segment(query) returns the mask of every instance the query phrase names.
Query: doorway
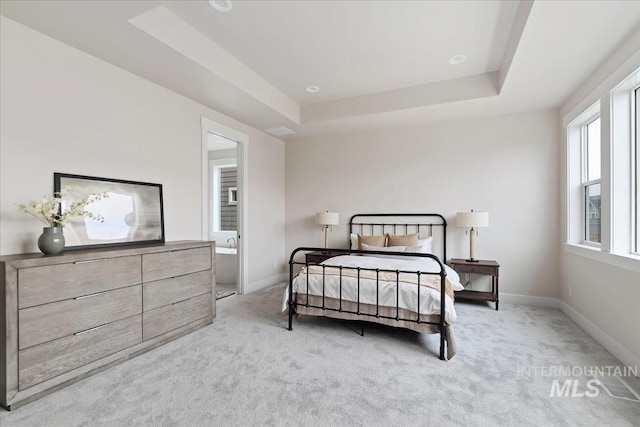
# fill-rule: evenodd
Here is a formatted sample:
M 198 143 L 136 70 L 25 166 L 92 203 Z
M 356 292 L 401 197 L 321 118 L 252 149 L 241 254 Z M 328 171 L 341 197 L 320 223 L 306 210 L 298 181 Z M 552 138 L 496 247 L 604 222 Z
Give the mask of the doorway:
M 237 131 L 203 117 L 202 122 L 203 179 L 202 188 L 202 227 L 204 240 L 216 240 L 216 282 L 218 291 L 227 291 L 221 297 L 234 292 L 242 295 L 246 276 L 246 266 L 247 236 L 244 229 L 247 214 L 246 179 L 246 160 L 248 136 Z
M 238 235 L 237 220 L 238 202 L 237 198 L 238 190 L 237 167 L 237 143 L 214 133 L 208 133 L 209 191 L 209 239 L 216 241 L 216 290 L 218 299 L 237 293 L 238 260 L 237 253 L 237 241 Z

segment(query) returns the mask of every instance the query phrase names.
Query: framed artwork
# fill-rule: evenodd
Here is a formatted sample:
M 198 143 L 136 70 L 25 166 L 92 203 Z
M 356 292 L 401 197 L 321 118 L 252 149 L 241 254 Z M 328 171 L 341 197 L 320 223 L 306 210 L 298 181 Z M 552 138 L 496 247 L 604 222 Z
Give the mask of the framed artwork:
M 161 243 L 165 241 L 164 229 L 162 184 L 149 183 L 58 173 L 54 173 L 54 192 L 62 192 L 61 212 L 72 202 L 93 195 L 104 194 L 103 198 L 87 205 L 86 210 L 100 216 L 104 221 L 98 221 L 83 217 L 76 217 L 64 226 L 65 250 L 151 243 Z

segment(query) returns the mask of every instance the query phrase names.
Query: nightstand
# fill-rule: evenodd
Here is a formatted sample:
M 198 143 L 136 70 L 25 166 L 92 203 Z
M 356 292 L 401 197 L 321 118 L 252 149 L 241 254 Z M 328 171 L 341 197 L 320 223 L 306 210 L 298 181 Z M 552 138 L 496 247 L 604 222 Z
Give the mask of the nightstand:
M 499 300 L 499 265 L 496 261 L 490 260 L 480 260 L 477 262 L 470 262 L 463 259 L 451 259 L 448 264 L 457 272 L 460 274 L 468 273 L 491 276 L 492 278 L 492 288 L 490 292 L 469 290 L 455 291 L 455 298 L 462 300 L 487 301 L 495 302 L 495 309 L 498 310 Z
M 347 253 L 339 252 L 333 252 L 329 250 L 325 251 L 319 251 L 309 252 L 305 254 L 306 264 L 318 264 L 330 258 L 341 255 L 345 255 Z

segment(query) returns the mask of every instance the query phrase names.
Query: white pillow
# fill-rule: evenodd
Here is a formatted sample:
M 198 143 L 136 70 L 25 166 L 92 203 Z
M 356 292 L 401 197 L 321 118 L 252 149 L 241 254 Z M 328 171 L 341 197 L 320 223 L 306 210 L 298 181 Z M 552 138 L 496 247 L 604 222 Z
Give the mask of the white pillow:
M 420 247 L 423 249 L 420 251 L 415 251 L 418 252 L 432 254 L 433 252 L 433 238 L 434 237 L 430 236 L 428 237 L 423 239 L 419 239 L 418 242 L 418 247 Z
M 350 236 L 350 249 L 358 249 L 358 237 L 356 233 L 351 233 Z
M 421 247 L 394 246 L 381 247 L 368 245 L 363 243 L 362 245 L 362 250 L 369 251 L 395 252 L 414 253 L 423 253 Z M 422 257 L 402 256 L 389 255 L 375 254 L 365 254 L 363 255 L 374 257 L 395 259 L 412 260 L 420 260 Z

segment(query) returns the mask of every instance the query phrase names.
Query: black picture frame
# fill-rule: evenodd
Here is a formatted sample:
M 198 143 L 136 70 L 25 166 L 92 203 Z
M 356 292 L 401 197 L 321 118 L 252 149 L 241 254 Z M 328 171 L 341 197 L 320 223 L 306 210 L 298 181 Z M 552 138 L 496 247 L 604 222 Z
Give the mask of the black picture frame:
M 163 198 L 162 184 L 78 175 L 55 172 L 54 177 L 54 192 L 64 191 L 60 212 L 64 212 L 65 205 L 75 200 L 79 200 L 91 195 L 106 193 L 107 197 L 88 205 L 86 209 L 105 218 L 102 222 L 83 217 L 75 217 L 64 226 L 63 231 L 65 238 L 65 250 L 161 243 L 165 242 Z

